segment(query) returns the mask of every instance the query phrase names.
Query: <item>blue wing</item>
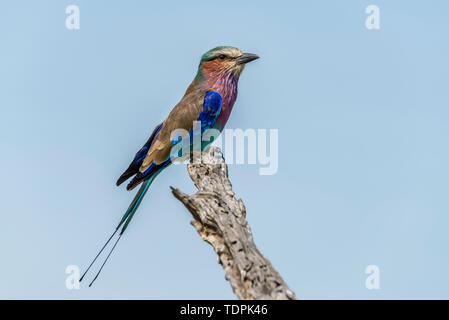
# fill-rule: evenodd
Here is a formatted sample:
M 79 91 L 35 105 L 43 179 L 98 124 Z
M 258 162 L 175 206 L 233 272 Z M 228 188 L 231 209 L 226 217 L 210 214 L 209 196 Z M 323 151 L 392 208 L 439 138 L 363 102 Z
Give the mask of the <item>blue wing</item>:
M 203 110 L 198 117 L 197 121 L 201 121 L 201 125 L 202 131 L 204 131 L 213 127 L 220 111 L 222 104 L 222 97 L 217 91 L 213 91 L 206 92 L 203 104 Z
M 148 150 L 149 150 L 154 139 L 161 129 L 162 127 L 162 123 L 157 126 L 156 127 L 147 141 L 144 145 L 136 154 L 133 160 L 127 169 L 119 178 L 116 183 L 117 187 L 118 186 L 132 176 L 139 172 L 139 169 L 143 161 L 147 154 Z
M 169 156 L 166 161 L 158 165 L 153 163 L 143 172 L 139 172 L 138 168 L 139 168 L 147 154 L 147 153 L 150 148 L 152 143 L 162 127 L 162 123 L 159 127 L 157 127 L 148 141 L 136 155 L 135 158 L 131 164 L 134 173 L 130 172 L 126 175 L 123 175 L 126 179 L 135 174 L 134 177 L 127 187 L 128 190 L 133 188 L 143 181 L 148 179 L 157 172 L 159 172 L 167 166 L 171 164 L 171 160 Z M 203 133 L 209 129 L 213 128 L 214 125 L 220 111 L 222 104 L 222 97 L 217 91 L 208 91 L 205 95 L 203 103 L 203 110 L 199 115 L 197 121 L 201 121 L 201 133 Z M 180 142 L 179 138 L 175 138 L 172 142 L 174 145 Z M 192 130 L 190 130 L 190 137 L 193 138 Z

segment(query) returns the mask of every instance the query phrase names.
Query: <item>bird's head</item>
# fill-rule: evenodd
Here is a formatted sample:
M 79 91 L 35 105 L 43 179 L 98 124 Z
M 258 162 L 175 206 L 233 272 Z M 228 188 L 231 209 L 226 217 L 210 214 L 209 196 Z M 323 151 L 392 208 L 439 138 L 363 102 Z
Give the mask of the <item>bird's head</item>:
M 211 49 L 202 56 L 199 67 L 199 71 L 204 75 L 227 75 L 231 74 L 234 76 L 238 77 L 243 70 L 246 63 L 250 62 L 259 58 L 257 55 L 243 52 L 238 48 L 227 46 L 222 46 Z

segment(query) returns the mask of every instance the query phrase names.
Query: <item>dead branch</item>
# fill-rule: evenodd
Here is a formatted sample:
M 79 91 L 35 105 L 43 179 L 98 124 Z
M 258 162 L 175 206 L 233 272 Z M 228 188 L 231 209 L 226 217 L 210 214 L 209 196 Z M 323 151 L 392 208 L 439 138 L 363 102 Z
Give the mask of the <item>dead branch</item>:
M 192 195 L 188 195 L 177 189 L 171 187 L 175 197 L 181 201 L 190 212 L 194 219 L 191 223 L 195 228 L 203 240 L 211 244 L 218 256 L 218 261 L 223 267 L 226 279 L 230 282 L 232 288 L 239 299 L 296 299 L 295 295 L 272 265 L 268 259 L 262 255 L 254 243 L 251 230 L 246 219 L 246 209 L 241 199 L 236 199 L 229 180 L 227 167 L 220 149 L 212 147 L 200 155 L 201 160 L 187 165 L 188 172 L 199 192 Z

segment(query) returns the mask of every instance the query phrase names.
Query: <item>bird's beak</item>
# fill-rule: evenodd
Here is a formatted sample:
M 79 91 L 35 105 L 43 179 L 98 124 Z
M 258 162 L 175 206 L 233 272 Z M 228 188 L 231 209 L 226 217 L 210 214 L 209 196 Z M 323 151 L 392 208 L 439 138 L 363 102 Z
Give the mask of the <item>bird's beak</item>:
M 245 64 L 254 60 L 258 59 L 259 57 L 258 55 L 250 53 L 243 53 L 242 55 L 237 58 L 236 59 L 237 64 Z

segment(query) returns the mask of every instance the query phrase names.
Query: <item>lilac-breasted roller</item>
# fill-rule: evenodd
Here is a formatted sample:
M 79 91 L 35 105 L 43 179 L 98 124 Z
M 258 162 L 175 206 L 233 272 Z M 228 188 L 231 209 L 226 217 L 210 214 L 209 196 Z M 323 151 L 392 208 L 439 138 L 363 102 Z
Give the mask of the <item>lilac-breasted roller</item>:
M 133 160 L 117 181 L 117 186 L 132 177 L 127 186 L 127 190 L 131 190 L 140 184 L 140 188 L 112 235 L 101 249 L 81 278 L 80 282 L 87 272 L 108 244 L 121 228 L 117 240 L 90 285 L 95 281 L 134 215 L 142 200 L 156 176 L 171 164 L 171 150 L 176 142 L 170 139 L 175 130 L 181 129 L 191 132 L 194 122 L 201 121 L 201 130 L 216 129 L 221 132 L 226 124 L 234 105 L 237 95 L 237 90 L 239 77 L 244 68 L 246 63 L 259 58 L 256 54 L 244 53 L 237 47 L 221 46 L 210 50 L 203 55 L 199 65 L 197 74 L 180 101 L 172 110 L 164 121 L 156 127 L 145 144 L 136 154 Z

